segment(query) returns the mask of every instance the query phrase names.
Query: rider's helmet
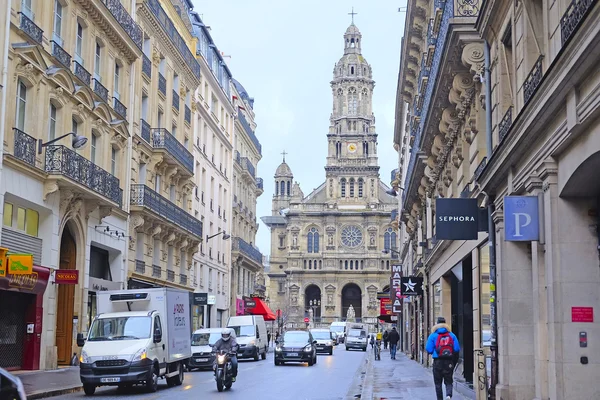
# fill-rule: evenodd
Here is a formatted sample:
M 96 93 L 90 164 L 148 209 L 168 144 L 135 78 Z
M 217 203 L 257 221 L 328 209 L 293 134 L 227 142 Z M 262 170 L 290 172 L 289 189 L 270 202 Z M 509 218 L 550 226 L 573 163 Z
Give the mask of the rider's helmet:
M 229 329 L 225 328 L 224 328 L 221 333 L 221 337 L 223 341 L 228 341 L 230 339 L 231 335 L 231 331 Z

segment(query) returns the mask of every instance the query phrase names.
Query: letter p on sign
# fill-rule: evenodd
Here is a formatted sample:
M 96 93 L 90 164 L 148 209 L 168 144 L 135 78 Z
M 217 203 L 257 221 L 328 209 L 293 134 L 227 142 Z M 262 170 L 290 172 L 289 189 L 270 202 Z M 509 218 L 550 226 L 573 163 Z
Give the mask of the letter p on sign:
M 537 196 L 505 196 L 504 201 L 505 241 L 535 241 L 539 240 L 539 209 Z

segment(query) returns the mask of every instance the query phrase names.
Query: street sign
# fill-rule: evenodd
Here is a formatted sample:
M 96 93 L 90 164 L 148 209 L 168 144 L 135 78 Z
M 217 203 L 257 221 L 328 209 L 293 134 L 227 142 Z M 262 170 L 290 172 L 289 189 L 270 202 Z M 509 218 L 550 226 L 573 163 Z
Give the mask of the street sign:
M 505 236 L 505 241 L 535 241 L 539 240 L 540 227 L 539 226 L 539 200 L 537 196 L 504 196 L 504 214 Z
M 68 270 L 64 269 L 62 270 L 55 270 L 54 284 L 72 285 L 76 285 L 78 283 L 79 271 L 77 270 Z
M 216 296 L 214 295 L 208 295 L 207 302 L 208 305 L 212 305 L 216 304 Z
M 310 321 L 308 317 L 305 317 L 304 320 L 305 323 L 308 323 Z
M 436 198 L 436 237 L 439 241 L 440 239 L 457 240 L 472 240 L 478 238 L 479 224 L 478 226 L 479 212 L 476 199 L 464 198 Z
M 410 277 L 401 277 L 401 286 L 400 291 L 403 296 L 419 296 L 423 295 L 423 277 L 408 276 Z

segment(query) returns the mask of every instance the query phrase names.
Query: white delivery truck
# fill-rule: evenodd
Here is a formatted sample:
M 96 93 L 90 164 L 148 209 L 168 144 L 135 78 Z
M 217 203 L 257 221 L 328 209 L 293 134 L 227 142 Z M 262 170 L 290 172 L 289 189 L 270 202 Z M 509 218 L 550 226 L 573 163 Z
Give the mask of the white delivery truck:
M 241 316 L 230 316 L 226 326 L 235 332 L 236 340 L 239 346 L 237 356 L 239 359 L 246 358 L 253 358 L 256 362 L 260 359 L 265 360 L 268 352 L 267 333 L 266 326 L 262 315 L 245 315 Z
M 156 392 L 159 378 L 166 378 L 168 386 L 181 385 L 184 375 L 183 366 L 191 356 L 189 293 L 185 291 L 167 288 L 153 288 L 118 291 L 102 291 L 97 293 L 97 308 L 98 314 L 92 323 L 86 339 L 79 333 L 76 344 L 83 347 L 80 358 L 80 378 L 86 395 L 93 395 L 97 386 L 107 385 L 125 387 L 141 383 L 151 392 Z

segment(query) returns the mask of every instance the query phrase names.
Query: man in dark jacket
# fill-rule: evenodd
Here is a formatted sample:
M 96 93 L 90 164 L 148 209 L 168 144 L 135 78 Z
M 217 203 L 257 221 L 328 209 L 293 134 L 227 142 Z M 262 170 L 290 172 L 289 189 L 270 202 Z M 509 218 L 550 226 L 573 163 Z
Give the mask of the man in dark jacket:
M 396 358 L 397 345 L 400 339 L 400 337 L 397 331 L 395 325 L 393 328 L 392 326 L 392 330 L 388 335 L 388 339 L 390 346 L 390 353 L 391 359 L 395 360 Z
M 238 361 L 236 356 L 238 348 L 238 344 L 230 328 L 224 328 L 221 334 L 221 339 L 217 340 L 212 350 L 214 354 L 220 350 L 224 350 L 231 354 L 230 359 L 232 366 L 232 373 L 233 377 L 232 381 L 235 382 L 236 380 L 238 369 Z M 216 357 L 215 359 L 215 366 L 216 364 Z
M 388 347 L 389 337 L 388 339 L 389 334 L 388 330 L 385 330 L 383 334 L 384 349 L 387 349 Z
M 443 400 L 442 379 L 446 387 L 446 400 L 452 399 L 453 386 L 453 373 L 460 347 L 457 337 L 450 331 L 450 327 L 447 325 L 444 317 L 438 317 L 437 324 L 433 327 L 432 332 L 427 341 L 426 350 L 433 358 L 433 375 L 437 398 L 437 400 Z

